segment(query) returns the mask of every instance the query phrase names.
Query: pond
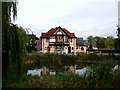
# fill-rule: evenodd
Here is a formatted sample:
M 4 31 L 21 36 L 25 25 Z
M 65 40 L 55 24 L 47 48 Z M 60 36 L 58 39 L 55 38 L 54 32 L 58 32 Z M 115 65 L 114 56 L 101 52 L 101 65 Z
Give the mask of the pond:
M 63 72 L 61 72 L 59 69 L 59 71 L 55 68 L 51 68 L 53 69 L 49 68 L 49 69 L 44 66 L 43 68 L 39 69 L 29 70 L 27 71 L 27 75 L 35 76 L 35 75 L 39 76 L 47 74 L 51 75 L 55 75 L 59 73 L 71 73 L 77 74 L 81 76 L 85 76 L 84 75 L 88 76 L 92 73 L 94 73 L 94 70 L 90 68 L 92 67 L 87 66 L 83 68 L 80 69 L 76 68 L 76 64 L 75 66 L 68 66 L 70 67 L 66 66 L 65 65 L 65 69 L 69 69 Z M 115 65 L 110 71 L 112 72 L 110 73 L 114 73 L 116 70 L 120 70 L 120 66 L 119 65 Z

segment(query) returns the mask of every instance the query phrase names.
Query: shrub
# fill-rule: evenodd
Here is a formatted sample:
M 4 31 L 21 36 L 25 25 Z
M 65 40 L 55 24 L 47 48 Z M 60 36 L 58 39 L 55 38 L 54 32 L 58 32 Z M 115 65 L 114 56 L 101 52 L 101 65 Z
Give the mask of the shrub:
M 75 65 L 77 60 L 78 60 L 78 57 L 74 55 L 62 55 L 61 54 L 60 59 L 64 66 L 65 65 Z

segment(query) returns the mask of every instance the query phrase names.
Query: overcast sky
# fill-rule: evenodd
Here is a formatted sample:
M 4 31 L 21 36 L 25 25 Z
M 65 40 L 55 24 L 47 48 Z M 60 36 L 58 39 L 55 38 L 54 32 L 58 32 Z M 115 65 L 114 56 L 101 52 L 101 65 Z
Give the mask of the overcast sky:
M 118 24 L 118 1 L 120 0 L 19 0 L 18 3 L 18 14 L 17 19 L 15 23 L 23 27 L 24 28 L 30 28 L 37 37 L 40 37 L 41 33 L 42 32 L 46 32 L 51 29 L 49 28 L 54 28 L 58 26 L 65 28 L 71 32 L 74 32 L 77 37 L 83 37 L 85 40 L 89 35 L 96 36 L 102 36 L 104 37 L 112 35 L 112 36 L 117 37 L 116 34 L 116 27 Z

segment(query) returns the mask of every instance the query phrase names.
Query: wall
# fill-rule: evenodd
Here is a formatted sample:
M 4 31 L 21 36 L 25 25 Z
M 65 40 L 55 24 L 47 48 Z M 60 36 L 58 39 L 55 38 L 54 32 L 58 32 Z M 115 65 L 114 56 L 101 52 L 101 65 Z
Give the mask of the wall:
M 47 48 L 49 44 L 49 43 L 48 39 L 46 43 L 46 38 L 43 38 L 42 41 L 42 52 L 45 53 L 47 52 Z
M 85 46 L 80 46 L 76 46 L 76 52 L 79 52 L 86 53 L 86 51 L 87 47 Z M 82 47 L 85 49 L 83 50 L 81 50 Z
M 72 43 L 70 38 L 69 40 L 71 49 L 71 52 L 74 52 L 75 55 L 76 53 L 76 38 L 72 38 Z M 72 48 L 73 48 L 73 49 L 72 50 Z

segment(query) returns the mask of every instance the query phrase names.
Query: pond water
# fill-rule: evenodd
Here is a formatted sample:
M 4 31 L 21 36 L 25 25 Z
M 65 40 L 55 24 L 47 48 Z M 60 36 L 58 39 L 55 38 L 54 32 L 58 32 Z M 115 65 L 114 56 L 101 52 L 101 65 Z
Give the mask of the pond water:
M 79 69 L 73 67 L 71 65 L 70 68 L 73 68 L 73 71 L 75 71 L 74 73 L 80 75 L 80 76 L 84 76 L 86 74 L 88 77 L 91 71 L 93 73 L 93 70 L 89 66 L 86 66 L 86 67 Z M 41 76 L 43 74 L 43 72 L 47 72 L 47 71 L 45 71 L 45 69 L 43 68 L 42 69 L 34 69 L 34 70 L 29 70 L 27 71 L 27 75 L 35 76 L 36 74 L 37 76 Z M 113 74 L 115 71 L 119 69 L 120 70 L 120 66 L 119 65 L 116 65 L 112 69 Z M 48 71 L 50 75 L 56 75 L 57 74 L 57 71 L 55 70 L 54 71 Z M 89 71 L 89 73 L 86 72 Z M 67 70 L 66 72 L 68 72 Z M 46 69 L 47 70 L 47 69 Z M 71 70 L 72 70 L 72 69 Z M 46 74 L 46 73 L 45 74 Z

